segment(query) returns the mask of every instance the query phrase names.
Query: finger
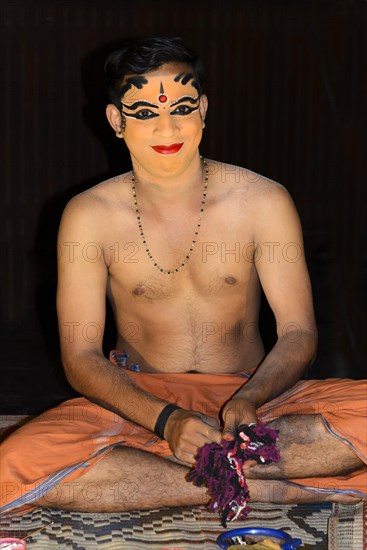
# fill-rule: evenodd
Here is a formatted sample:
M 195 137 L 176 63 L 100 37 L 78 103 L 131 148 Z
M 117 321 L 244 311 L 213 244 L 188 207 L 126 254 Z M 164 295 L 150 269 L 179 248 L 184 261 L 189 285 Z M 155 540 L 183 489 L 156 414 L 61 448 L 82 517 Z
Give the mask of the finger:
M 226 440 L 226 441 L 230 441 L 234 439 L 236 436 L 237 432 L 237 428 L 236 423 L 232 420 L 225 422 L 224 425 L 222 433 L 222 438 Z
M 181 464 L 190 467 L 195 464 L 196 461 L 195 457 L 197 453 L 197 448 L 193 453 L 191 452 L 184 452 L 184 451 L 176 453 L 176 457 Z
M 258 422 L 258 419 L 255 413 L 251 413 L 248 411 L 247 410 L 245 415 L 243 414 L 240 421 L 239 420 L 239 425 L 243 425 L 243 424 L 247 425 L 251 425 L 255 424 L 255 426 Z
M 200 416 L 197 420 L 195 427 L 196 435 L 204 438 L 202 444 L 209 442 L 215 441 L 220 442 L 221 438 L 221 434 L 219 424 L 214 418 L 210 425 L 205 419 Z M 211 417 L 207 417 L 208 419 Z
M 221 431 L 208 428 L 203 430 L 199 433 L 197 432 L 193 438 L 190 441 L 191 444 L 196 446 L 199 450 L 203 445 L 208 444 L 215 442 L 219 444 L 222 438 Z
M 237 425 L 238 425 L 236 412 L 234 411 L 229 411 L 224 415 L 223 420 L 223 424 L 224 422 L 222 433 L 222 438 L 228 441 L 232 440 L 236 437 L 237 433 Z
M 209 431 L 208 438 L 213 442 L 220 443 L 220 442 L 222 438 L 222 434 L 219 430 L 219 429 L 213 429 Z
M 242 468 L 244 473 L 248 472 L 252 467 L 257 465 L 257 461 L 253 460 L 248 460 L 244 462 Z
M 185 461 L 187 460 L 182 460 L 180 457 L 179 459 L 176 455 L 175 460 L 175 462 L 179 464 L 184 466 L 188 466 L 190 467 L 194 464 L 195 460 L 193 456 L 192 458 L 192 461 L 190 462 Z
M 227 441 L 233 441 L 235 438 L 235 431 L 234 427 L 228 427 L 224 429 L 223 428 L 222 437 L 222 438 L 226 440 Z
M 214 417 L 209 416 L 202 414 L 201 417 L 203 421 L 203 422 L 216 429 L 219 430 L 220 425 L 218 420 Z
M 209 442 L 213 442 L 214 441 L 218 443 L 220 442 L 222 437 L 220 429 L 220 426 L 218 422 L 215 418 L 207 417 L 207 418 L 210 422 L 211 423 L 208 423 L 204 421 L 205 430 L 204 428 L 203 432 Z

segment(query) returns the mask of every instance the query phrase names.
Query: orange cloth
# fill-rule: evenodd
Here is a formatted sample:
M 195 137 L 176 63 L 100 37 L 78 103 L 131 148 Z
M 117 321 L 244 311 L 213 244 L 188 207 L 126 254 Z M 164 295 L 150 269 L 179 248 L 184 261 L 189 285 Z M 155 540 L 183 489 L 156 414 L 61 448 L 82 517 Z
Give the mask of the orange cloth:
M 1 499 L 2 513 L 12 512 L 21 513 L 32 507 L 35 501 L 60 483 L 74 481 L 91 468 L 117 445 L 125 445 L 153 453 L 161 457 L 166 457 L 172 454 L 166 441 L 160 439 L 153 433 L 83 398 L 75 398 L 67 401 L 35 418 L 8 437 L 1 447 Z M 343 379 L 300 381 L 291 389 L 265 405 L 258 411 L 260 419 L 267 422 L 280 416 L 296 414 L 321 414 L 327 429 L 343 441 L 366 463 L 366 382 Z M 247 380 L 249 376 L 238 374 L 234 375 L 141 373 L 124 370 L 141 388 L 169 402 L 173 402 L 184 408 L 198 411 L 211 416 L 217 416 L 221 407 Z M 331 478 L 315 478 L 288 480 L 294 496 L 298 486 L 314 491 L 323 490 L 344 492 L 367 497 L 367 467 L 349 475 Z M 132 417 L 134 411 L 131 403 Z

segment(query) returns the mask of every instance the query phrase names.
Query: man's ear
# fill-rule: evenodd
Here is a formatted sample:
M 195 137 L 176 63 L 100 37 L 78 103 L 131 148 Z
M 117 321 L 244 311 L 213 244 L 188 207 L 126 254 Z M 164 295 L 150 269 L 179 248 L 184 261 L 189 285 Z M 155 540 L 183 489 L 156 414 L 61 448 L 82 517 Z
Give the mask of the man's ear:
M 206 115 L 206 114 L 208 106 L 208 99 L 206 95 L 204 93 L 200 98 L 200 102 L 199 109 L 201 118 L 204 123 Z
M 115 132 L 117 137 L 119 138 L 123 138 L 123 130 L 122 117 L 120 112 L 114 104 L 108 104 L 106 108 L 106 115 L 109 122 L 111 126 Z

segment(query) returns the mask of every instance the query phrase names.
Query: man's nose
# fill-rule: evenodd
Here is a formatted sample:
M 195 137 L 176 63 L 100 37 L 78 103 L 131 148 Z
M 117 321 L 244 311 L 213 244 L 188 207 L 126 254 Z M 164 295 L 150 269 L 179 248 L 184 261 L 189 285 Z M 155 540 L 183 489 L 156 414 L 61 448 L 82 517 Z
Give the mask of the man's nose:
M 155 133 L 161 136 L 168 137 L 172 135 L 176 132 L 177 128 L 177 123 L 174 116 L 170 115 L 169 113 L 165 113 L 158 116 L 156 120 L 156 124 Z

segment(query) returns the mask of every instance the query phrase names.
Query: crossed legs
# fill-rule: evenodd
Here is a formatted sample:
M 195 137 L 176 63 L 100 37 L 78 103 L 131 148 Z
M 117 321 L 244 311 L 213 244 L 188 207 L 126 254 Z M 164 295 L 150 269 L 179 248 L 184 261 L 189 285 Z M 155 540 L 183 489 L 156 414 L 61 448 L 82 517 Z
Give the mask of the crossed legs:
M 150 453 L 125 447 L 118 447 L 112 451 L 84 475 L 75 481 L 61 483 L 35 503 L 41 506 L 81 511 L 98 512 L 111 512 L 206 504 L 209 499 L 205 488 L 197 488 L 185 478 L 188 468 L 171 460 L 160 458 Z M 365 466 L 352 450 L 326 430 L 319 415 L 293 415 L 276 419 L 268 425 L 279 430 L 278 444 L 282 457 L 280 462 L 268 465 L 258 465 L 245 467 L 245 474 L 252 501 L 263 502 L 290 503 L 333 501 L 354 503 L 360 499 L 353 496 L 321 492 L 317 494 L 289 484 L 282 480 L 310 477 L 329 477 L 345 475 Z

